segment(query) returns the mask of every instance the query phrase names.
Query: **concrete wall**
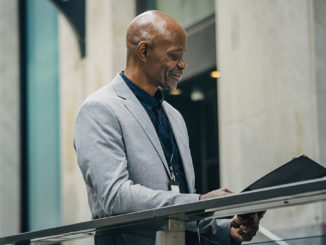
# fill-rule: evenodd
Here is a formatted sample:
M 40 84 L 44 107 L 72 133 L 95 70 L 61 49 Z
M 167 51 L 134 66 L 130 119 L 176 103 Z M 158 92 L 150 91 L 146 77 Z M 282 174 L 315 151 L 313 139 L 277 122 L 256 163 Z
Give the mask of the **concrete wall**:
M 222 185 L 236 191 L 240 191 L 253 181 L 296 156 L 300 154 L 305 154 L 318 162 L 323 159 L 323 163 L 326 164 L 325 157 L 321 155 L 322 148 L 325 143 L 325 111 L 321 112 L 325 106 L 325 47 L 324 43 L 325 37 L 325 1 L 295 0 L 264 0 L 240 1 L 217 0 L 216 5 L 217 27 L 217 62 L 221 75 L 218 84 L 220 131 L 220 153 Z M 263 221 L 263 225 L 272 230 L 278 230 L 320 224 L 324 221 L 322 215 L 323 207 L 320 203 L 269 211 Z M 316 35 L 314 28 L 317 22 L 316 28 L 318 33 Z M 324 9 L 320 9 L 321 4 Z
M 20 147 L 20 114 L 19 110 L 20 106 L 19 93 L 19 53 L 18 20 L 18 3 L 14 0 L 10 1 L 0 0 L 0 14 L 1 18 L 0 25 L 0 236 L 8 235 L 18 233 L 20 228 Z
M 314 0 L 314 27 L 315 45 L 315 49 L 316 57 L 315 55 L 316 77 L 317 105 L 318 123 L 319 148 L 320 148 L 319 155 L 320 153 L 320 162 L 326 166 L 326 108 L 326 47 L 325 43 L 326 39 L 326 1 L 322 0 Z M 323 212 L 323 216 L 322 220 L 326 223 L 326 205 L 324 205 Z
M 75 116 L 82 102 L 88 95 L 107 83 L 120 71 L 124 69 L 125 65 L 126 52 L 125 45 L 125 34 L 127 26 L 131 20 L 135 15 L 135 3 L 131 0 L 111 1 L 103 0 L 88 0 L 86 7 L 86 57 L 81 60 L 77 40 L 71 27 L 64 16 L 60 16 L 59 24 L 60 40 L 60 67 L 61 97 L 61 125 L 62 177 L 62 195 L 63 223 L 66 224 L 83 221 L 91 219 L 84 182 L 78 166 L 75 153 L 73 147 L 73 133 Z M 85 245 L 90 243 L 85 240 Z

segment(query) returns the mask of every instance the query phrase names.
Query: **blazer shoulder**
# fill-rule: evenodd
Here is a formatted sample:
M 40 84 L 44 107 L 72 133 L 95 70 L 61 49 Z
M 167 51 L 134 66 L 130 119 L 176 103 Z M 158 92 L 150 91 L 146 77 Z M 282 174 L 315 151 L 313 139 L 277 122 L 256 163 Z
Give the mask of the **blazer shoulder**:
M 121 99 L 117 94 L 115 88 L 116 84 L 116 78 L 110 82 L 88 96 L 86 98 L 82 104 L 81 107 L 82 108 L 86 106 L 93 105 L 104 105 L 110 107 L 114 105 L 114 104 L 118 104 L 121 103 Z

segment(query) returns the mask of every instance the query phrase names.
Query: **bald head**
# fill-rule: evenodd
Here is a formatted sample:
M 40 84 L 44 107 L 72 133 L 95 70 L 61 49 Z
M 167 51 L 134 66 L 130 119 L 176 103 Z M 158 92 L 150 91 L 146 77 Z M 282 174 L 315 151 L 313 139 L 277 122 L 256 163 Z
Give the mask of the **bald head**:
M 187 67 L 183 57 L 186 47 L 186 35 L 184 30 L 176 20 L 169 16 L 159 11 L 147 11 L 134 19 L 130 24 L 127 31 L 127 63 L 125 71 L 125 75 L 140 87 L 153 96 L 159 87 L 167 89 L 174 89 L 180 80 L 184 69 Z
M 171 39 L 177 35 L 185 35 L 184 29 L 181 26 L 176 20 L 169 16 L 159 11 L 155 10 L 151 10 L 143 13 L 134 18 L 130 24 L 127 30 L 126 42 L 127 46 L 127 60 L 128 60 L 136 55 L 138 45 L 142 42 L 145 42 L 152 47 L 162 41 Z

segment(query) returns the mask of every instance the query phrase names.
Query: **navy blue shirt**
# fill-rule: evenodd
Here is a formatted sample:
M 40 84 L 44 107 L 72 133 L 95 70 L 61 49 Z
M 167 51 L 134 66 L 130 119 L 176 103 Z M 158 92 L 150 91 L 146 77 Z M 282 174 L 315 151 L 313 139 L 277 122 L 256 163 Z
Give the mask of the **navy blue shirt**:
M 169 169 L 172 166 L 176 179 L 179 185 L 180 191 L 182 193 L 188 193 L 187 185 L 181 158 L 179 150 L 171 127 L 168 119 L 162 107 L 162 103 L 164 99 L 163 93 L 159 90 L 152 96 L 142 89 L 135 84 L 125 76 L 123 72 L 119 73 L 128 86 L 132 91 L 141 103 L 145 109 L 149 116 L 153 124 L 158 136 L 162 146 Z

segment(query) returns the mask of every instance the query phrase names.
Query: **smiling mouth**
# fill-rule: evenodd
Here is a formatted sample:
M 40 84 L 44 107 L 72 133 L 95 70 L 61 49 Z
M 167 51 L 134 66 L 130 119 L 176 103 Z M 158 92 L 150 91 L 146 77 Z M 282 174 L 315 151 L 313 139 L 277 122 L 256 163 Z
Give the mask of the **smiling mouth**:
M 182 73 L 173 73 L 171 74 L 174 78 L 175 77 L 179 79 L 183 78 L 182 77 Z

